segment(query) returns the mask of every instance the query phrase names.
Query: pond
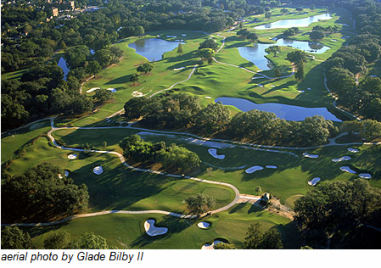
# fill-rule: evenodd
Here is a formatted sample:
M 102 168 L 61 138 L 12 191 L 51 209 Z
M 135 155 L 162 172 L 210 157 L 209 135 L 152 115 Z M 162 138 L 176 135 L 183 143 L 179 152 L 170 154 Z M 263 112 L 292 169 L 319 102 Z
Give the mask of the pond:
M 62 56 L 59 60 L 58 65 L 63 70 L 64 76 L 64 80 L 67 81 L 67 76 L 70 70 L 68 66 L 67 65 L 66 61 Z
M 303 121 L 307 117 L 311 117 L 315 115 L 319 115 L 323 116 L 326 120 L 330 120 L 338 122 L 341 122 L 341 120 L 327 110 L 327 108 L 309 108 L 291 105 L 276 103 L 271 103 L 257 104 L 245 99 L 224 97 L 220 97 L 215 100 L 215 102 L 221 101 L 220 102 L 225 105 L 231 105 L 239 109 L 244 112 L 249 111 L 255 109 L 262 111 L 271 112 L 275 114 L 279 118 L 291 121 Z
M 332 18 L 330 14 L 326 13 L 326 14 L 317 15 L 306 18 L 298 19 L 293 19 L 281 20 L 274 22 L 254 27 L 254 29 L 260 29 L 258 30 L 269 29 L 283 28 L 300 27 L 307 27 L 312 23 L 316 22 L 320 20 L 327 20 Z
M 259 69 L 263 70 L 267 70 L 271 69 L 270 63 L 266 57 L 264 56 L 268 54 L 265 50 L 269 47 L 274 45 L 281 46 L 286 46 L 295 48 L 311 53 L 321 54 L 331 48 L 323 45 L 322 43 L 316 42 L 299 41 L 290 39 L 281 39 L 283 38 L 277 40 L 277 42 L 273 44 L 265 44 L 257 43 L 252 46 L 238 47 L 239 52 L 242 57 L 254 63 Z
M 140 39 L 135 42 L 127 45 L 130 46 L 128 47 L 135 49 L 135 52 L 143 56 L 152 62 L 153 61 L 157 61 L 162 59 L 162 55 L 166 52 L 168 52 L 174 50 L 179 44 L 180 40 L 175 42 L 171 41 L 167 41 L 162 39 Z M 183 41 L 182 44 L 184 44 Z

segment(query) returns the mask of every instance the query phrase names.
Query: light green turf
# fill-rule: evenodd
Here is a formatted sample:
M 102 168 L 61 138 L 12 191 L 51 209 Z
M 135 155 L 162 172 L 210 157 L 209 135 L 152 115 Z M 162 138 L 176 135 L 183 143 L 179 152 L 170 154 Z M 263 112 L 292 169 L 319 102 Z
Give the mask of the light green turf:
M 203 244 L 209 243 L 218 238 L 223 239 L 235 244 L 239 247 L 243 247 L 243 242 L 248 228 L 252 223 L 256 222 L 260 223 L 264 231 L 276 225 L 286 239 L 294 228 L 287 219 L 260 209 L 250 204 L 238 204 L 228 211 L 217 214 L 204 219 L 212 224 L 210 228 L 206 230 L 198 228 L 196 224 L 202 220 L 186 220 L 158 214 L 134 215 L 116 214 L 92 217 L 73 220 L 67 224 L 50 228 L 42 227 L 38 227 L 29 229 L 34 241 L 39 248 L 43 247 L 43 240 L 50 234 L 58 230 L 67 230 L 75 240 L 85 232 L 93 232 L 98 235 L 105 237 L 110 245 L 119 248 L 138 248 L 147 249 L 151 248 L 178 249 L 200 249 Z M 156 226 L 164 226 L 169 229 L 168 233 L 162 236 L 150 237 L 145 233 L 144 226 L 144 221 L 152 217 L 157 220 Z M 291 247 L 298 248 L 298 241 L 293 239 Z
M 80 184 L 84 183 L 89 187 L 90 201 L 90 211 L 97 211 L 107 209 L 141 210 L 156 209 L 186 213 L 186 205 L 184 200 L 191 195 L 204 192 L 213 197 L 216 201 L 216 208 L 226 205 L 234 199 L 235 195 L 232 189 L 224 186 L 214 185 L 204 183 L 200 183 L 185 179 L 175 179 L 150 173 L 144 173 L 136 171 L 131 171 L 121 164 L 118 157 L 106 154 L 95 154 L 91 156 L 87 156 L 82 153 L 74 152 L 80 156 L 77 160 L 70 160 L 66 157 L 73 151 L 61 150 L 53 147 L 48 144 L 46 136 L 37 140 L 33 146 L 27 148 L 24 156 L 12 164 L 8 171 L 13 175 L 21 175 L 29 168 L 43 162 L 47 162 L 62 167 L 70 172 L 69 177 L 74 179 L 75 184 Z M 95 175 L 92 171 L 95 166 L 102 166 L 104 171 L 102 175 Z

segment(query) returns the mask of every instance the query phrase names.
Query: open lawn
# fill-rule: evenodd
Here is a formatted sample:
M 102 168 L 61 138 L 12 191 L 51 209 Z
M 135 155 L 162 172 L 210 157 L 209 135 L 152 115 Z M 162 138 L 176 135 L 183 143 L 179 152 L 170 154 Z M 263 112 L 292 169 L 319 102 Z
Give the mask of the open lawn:
M 176 249 L 180 248 L 187 249 L 200 249 L 203 244 L 209 243 L 218 238 L 226 240 L 241 248 L 248 228 L 252 223 L 256 222 L 260 223 L 264 231 L 274 226 L 278 228 L 290 247 L 299 248 L 300 242 L 296 236 L 292 240 L 288 239 L 295 228 L 288 219 L 268 212 L 260 209 L 250 204 L 239 204 L 227 211 L 198 220 L 190 220 L 182 219 L 156 214 L 136 215 L 116 214 L 77 219 L 73 220 L 66 224 L 60 226 L 48 227 L 36 227 L 28 230 L 39 248 L 43 248 L 43 240 L 50 234 L 59 230 L 67 230 L 71 235 L 74 240 L 86 232 L 93 232 L 106 238 L 109 244 L 117 248 L 125 248 L 146 249 L 155 248 Z M 167 234 L 155 237 L 150 237 L 146 234 L 143 226 L 145 221 L 150 218 L 155 218 L 157 226 L 163 226 L 169 229 Z M 207 221 L 211 223 L 211 227 L 206 230 L 197 227 L 197 223 L 201 221 Z

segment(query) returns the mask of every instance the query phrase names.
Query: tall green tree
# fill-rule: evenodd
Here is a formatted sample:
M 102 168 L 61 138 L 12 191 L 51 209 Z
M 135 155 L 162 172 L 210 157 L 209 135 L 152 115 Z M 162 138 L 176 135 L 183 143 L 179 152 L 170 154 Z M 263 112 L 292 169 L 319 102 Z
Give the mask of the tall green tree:
M 215 202 L 213 198 L 206 195 L 200 194 L 195 195 L 197 196 L 192 196 L 188 197 L 185 201 L 189 210 L 192 214 L 200 215 L 206 212 L 212 208 L 215 204 Z
M 3 250 L 6 249 L 34 249 L 35 247 L 31 239 L 29 234 L 26 232 L 24 232 L 17 227 L 13 227 L 7 226 L 1 231 L 1 247 Z
M 183 56 L 183 51 L 184 53 L 182 43 L 180 42 L 177 48 L 177 54 L 181 56 L 182 54 Z
M 281 52 L 281 48 L 279 46 L 273 45 L 275 46 L 271 46 L 266 49 L 266 52 L 269 53 L 273 53 L 275 58 L 276 56 L 276 54 Z
M 154 66 L 152 63 L 148 62 L 145 63 L 141 65 L 137 68 L 137 71 L 141 73 L 147 73 L 153 70 Z
M 47 249 L 65 249 L 69 248 L 69 246 L 71 239 L 71 235 L 65 230 L 61 231 L 54 232 L 47 237 L 44 241 L 44 248 Z

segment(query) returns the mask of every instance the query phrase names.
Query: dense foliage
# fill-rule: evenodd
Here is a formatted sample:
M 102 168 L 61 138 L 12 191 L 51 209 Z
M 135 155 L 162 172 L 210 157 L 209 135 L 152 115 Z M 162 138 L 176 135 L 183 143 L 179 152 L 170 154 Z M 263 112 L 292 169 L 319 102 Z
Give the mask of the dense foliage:
M 357 229 L 365 225 L 370 225 L 380 229 L 381 215 L 381 193 L 380 189 L 372 188 L 367 181 L 357 179 L 357 180 L 345 182 L 344 181 L 332 182 L 327 182 L 320 185 L 295 202 L 296 221 L 299 222 L 306 231 L 315 249 L 318 245 L 324 249 L 327 245 L 327 238 L 334 235 L 343 236 L 349 236 L 357 231 Z M 363 239 L 372 239 L 369 237 Z
M 187 207 L 191 214 L 201 215 L 202 214 L 210 210 L 215 204 L 215 202 L 213 198 L 209 196 L 201 194 L 197 194 L 196 196 L 192 196 L 188 197 L 185 201 L 187 203 Z
M 164 95 L 154 98 L 134 98 L 125 103 L 125 116 L 130 119 L 142 117 L 143 119 L 139 124 L 149 127 L 173 129 L 178 128 L 187 128 L 196 133 L 207 135 L 211 135 L 223 132 L 229 138 L 235 138 L 248 140 L 260 143 L 275 145 L 299 145 L 297 146 L 324 144 L 330 136 L 334 136 L 338 133 L 338 129 L 334 126 L 332 121 L 326 120 L 320 116 L 309 117 L 302 121 L 288 121 L 277 118 L 275 114 L 256 110 L 238 113 L 231 118 L 229 110 L 223 105 L 219 103 L 210 104 L 202 109 L 199 98 L 181 94 L 173 94 L 171 95 Z
M 7 226 L 5 228 L 1 230 L 1 247 L 3 250 L 6 249 L 34 249 L 35 247 L 28 233 L 24 232 L 17 227 L 13 227 Z
M 281 236 L 278 230 L 274 228 L 270 229 L 264 233 L 263 232 L 259 223 L 252 223 L 248 229 L 245 239 L 244 247 L 247 249 L 281 249 L 283 248 L 283 244 L 281 238 Z
M 172 144 L 168 147 L 164 142 L 154 143 L 146 142 L 138 135 L 134 135 L 125 138 L 120 144 L 120 146 L 123 150 L 125 156 L 135 161 L 140 162 L 161 162 L 164 168 L 172 168 L 179 169 L 183 171 L 188 171 L 199 166 L 201 163 L 201 161 L 197 154 L 186 149 L 186 148 Z
M 89 196 L 87 190 L 87 186 L 83 184 L 80 186 L 74 184 L 72 179 L 66 178 L 62 169 L 47 163 L 42 163 L 35 167 L 31 168 L 23 175 L 10 178 L 2 186 L 2 211 L 2 222 L 7 223 L 26 221 L 47 221 L 53 219 L 66 217 L 80 211 L 87 209 Z M 59 174 L 61 174 L 62 179 L 59 178 Z

